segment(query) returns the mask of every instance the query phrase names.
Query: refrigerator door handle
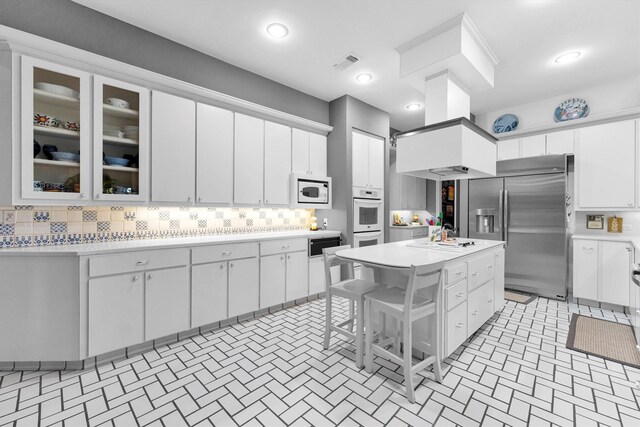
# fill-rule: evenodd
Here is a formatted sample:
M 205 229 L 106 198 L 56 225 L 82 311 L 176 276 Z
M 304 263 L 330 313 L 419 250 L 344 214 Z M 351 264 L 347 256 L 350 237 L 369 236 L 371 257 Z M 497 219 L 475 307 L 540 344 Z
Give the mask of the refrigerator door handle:
M 498 225 L 500 228 L 500 240 L 505 240 L 504 236 L 504 211 L 503 206 L 504 190 L 500 190 L 499 198 L 498 219 Z
M 504 210 L 503 215 L 504 221 L 503 219 L 504 235 L 504 240 L 506 244 L 507 245 L 508 245 L 508 241 L 509 235 L 508 237 L 509 229 L 508 231 L 509 223 L 509 197 L 508 190 L 504 190 Z

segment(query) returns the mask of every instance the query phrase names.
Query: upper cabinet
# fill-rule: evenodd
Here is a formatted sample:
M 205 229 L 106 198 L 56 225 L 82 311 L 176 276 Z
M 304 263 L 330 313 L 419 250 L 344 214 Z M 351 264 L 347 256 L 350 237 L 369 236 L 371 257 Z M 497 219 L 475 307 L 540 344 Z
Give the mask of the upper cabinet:
M 234 203 L 238 204 L 261 205 L 263 194 L 264 126 L 263 120 L 241 114 L 235 114 L 235 121 L 234 167 Z
M 576 130 L 577 136 L 576 169 L 577 205 L 578 209 L 609 208 L 633 208 L 637 205 L 635 201 L 636 191 L 636 122 L 630 120 L 587 127 Z
M 149 155 L 149 92 L 144 88 L 95 75 L 94 80 L 94 120 L 93 125 L 94 157 L 93 178 L 95 199 L 114 201 L 144 201 L 148 199 Z
M 545 134 L 535 135 L 516 139 L 502 140 L 497 142 L 497 160 L 505 160 L 530 157 L 557 154 L 572 154 L 574 151 L 574 133 L 573 129 Z
M 89 74 L 55 64 L 28 57 L 22 57 L 21 80 L 21 137 L 21 155 L 22 159 L 21 194 L 23 199 L 43 199 L 53 201 L 83 201 L 91 198 L 91 91 Z
M 155 202 L 180 203 L 192 203 L 195 196 L 195 161 L 196 107 L 194 101 L 153 90 L 152 97 L 152 169 L 151 200 Z
M 380 138 L 371 137 L 358 132 L 352 132 L 352 182 L 353 186 L 374 188 L 382 190 L 384 186 L 384 140 Z
M 320 135 L 297 129 L 292 129 L 292 138 L 291 159 L 292 173 L 322 176 L 327 176 L 327 140 L 326 136 Z
M 234 135 L 234 112 L 207 105 L 198 103 L 197 108 L 197 126 L 196 130 L 197 140 L 197 155 L 196 162 L 197 180 L 196 184 L 197 194 L 197 202 L 228 205 L 233 204 L 233 157 Z
M 264 128 L 264 205 L 278 205 L 289 206 L 289 182 L 291 171 L 291 137 L 292 133 L 290 127 L 266 121 Z

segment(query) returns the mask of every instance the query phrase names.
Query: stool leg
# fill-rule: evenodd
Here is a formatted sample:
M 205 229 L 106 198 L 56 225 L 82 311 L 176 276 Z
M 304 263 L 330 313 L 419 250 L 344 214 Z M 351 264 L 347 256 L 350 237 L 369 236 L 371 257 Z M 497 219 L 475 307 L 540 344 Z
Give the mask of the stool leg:
M 326 307 L 326 320 L 324 340 L 324 344 L 323 346 L 325 350 L 329 348 L 330 337 L 331 333 L 331 321 L 332 305 L 332 301 L 331 292 L 327 290 L 326 295 L 326 299 L 325 303 Z
M 364 296 L 361 296 L 358 303 L 356 315 L 357 315 L 356 326 L 356 365 L 359 369 L 363 367 L 364 333 L 365 326 L 364 323 Z
M 374 331 L 372 326 L 371 315 L 371 304 L 369 300 L 365 300 L 364 311 L 366 332 L 365 337 L 366 344 L 365 353 L 365 368 L 368 373 L 373 373 L 373 339 Z
M 436 312 L 435 320 L 436 330 L 435 336 L 436 334 L 436 360 L 434 363 L 434 374 L 435 378 L 438 383 L 442 383 L 443 379 L 442 368 L 442 333 L 441 328 L 440 313 Z
M 415 403 L 415 395 L 413 378 L 412 346 L 412 332 L 411 327 L 413 323 L 409 320 L 405 320 L 403 327 L 404 373 L 406 389 L 406 394 L 407 398 L 411 403 Z
M 350 300 L 349 311 L 349 318 L 351 319 L 350 324 L 350 332 L 353 333 L 355 316 L 354 311 L 355 313 L 355 302 L 354 300 Z

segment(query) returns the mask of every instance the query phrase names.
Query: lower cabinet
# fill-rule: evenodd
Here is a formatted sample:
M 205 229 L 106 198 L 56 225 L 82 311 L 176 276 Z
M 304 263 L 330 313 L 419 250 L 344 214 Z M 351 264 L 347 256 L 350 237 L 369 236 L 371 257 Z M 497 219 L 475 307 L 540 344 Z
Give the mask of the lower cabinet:
M 145 341 L 154 339 L 190 329 L 190 291 L 188 270 L 186 266 L 182 267 L 146 272 L 145 283 Z
M 603 241 L 574 239 L 573 246 L 574 251 L 573 270 L 573 296 L 577 298 L 583 298 L 595 301 L 625 306 L 629 306 L 630 300 L 630 272 L 633 255 L 633 251 L 630 243 L 617 241 Z
M 467 315 L 469 331 L 475 331 L 481 327 L 494 313 L 494 281 L 491 280 L 468 294 L 468 317 Z
M 494 295 L 494 312 L 501 310 L 504 306 L 505 274 L 505 250 L 501 250 L 494 253 L 494 288 L 495 286 Z
M 250 313 L 259 309 L 259 292 L 260 285 L 259 278 L 259 264 L 257 258 L 249 258 L 229 261 L 228 284 L 228 313 L 229 317 Z
M 454 352 L 468 337 L 467 312 L 467 302 L 464 302 L 447 313 L 445 321 L 446 323 L 446 352 L 445 357 Z
M 296 252 L 287 253 L 286 280 L 286 301 L 293 301 L 297 299 L 304 298 L 309 295 L 308 286 L 308 260 L 307 251 L 300 251 Z
M 285 302 L 286 288 L 286 261 L 284 253 L 275 255 L 263 256 L 260 259 L 260 308 L 267 308 Z
M 191 326 L 196 327 L 205 325 L 229 318 L 228 317 L 227 301 L 228 299 L 228 261 L 222 261 L 205 264 L 192 266 L 191 288 Z
M 144 342 L 144 273 L 132 273 L 106 277 L 97 278 L 89 280 L 88 305 L 88 315 L 89 355 L 93 356 Z

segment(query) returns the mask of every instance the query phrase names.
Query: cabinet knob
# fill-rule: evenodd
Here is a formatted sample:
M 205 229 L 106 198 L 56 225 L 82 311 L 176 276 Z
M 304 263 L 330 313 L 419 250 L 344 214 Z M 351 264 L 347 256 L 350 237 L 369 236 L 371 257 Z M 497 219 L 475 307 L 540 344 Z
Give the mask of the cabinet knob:
M 489 303 L 493 302 L 493 300 L 491 297 L 488 301 Z
M 192 197 L 190 196 L 188 196 L 187 199 L 188 202 L 191 202 L 192 201 Z
M 233 268 L 234 266 L 234 264 L 232 263 L 230 263 L 230 268 Z
M 627 203 L 628 208 L 629 207 L 633 207 L 633 203 Z
M 85 193 L 80 193 L 80 197 L 83 198 L 87 197 L 86 196 Z
M 493 267 L 493 265 L 488 265 L 488 269 L 492 269 Z
M 290 259 L 290 256 L 287 256 L 287 259 Z
M 283 260 L 284 260 L 284 257 L 282 255 L 280 259 Z
M 472 311 L 472 315 L 474 315 L 474 316 L 478 314 L 478 311 L 474 311 L 473 313 Z
M 457 328 L 461 328 L 463 327 L 463 323 L 458 323 L 454 326 Z
M 476 277 L 474 276 L 477 276 L 478 273 L 477 272 L 473 272 L 472 275 L 472 276 Z
M 95 196 L 96 198 L 100 198 L 101 196 L 100 192 L 99 194 L 98 192 Z
M 269 201 L 267 200 L 265 200 L 265 203 L 269 203 Z
M 140 278 L 136 275 L 132 277 L 132 281 L 134 281 L 134 282 L 138 280 Z
M 201 197 L 198 197 L 197 200 L 199 202 L 201 202 L 202 198 L 201 200 Z
M 222 269 L 223 271 L 224 267 L 221 263 L 220 268 L 221 271 Z
M 147 276 L 147 279 L 152 279 L 153 277 L 153 276 L 150 272 Z

